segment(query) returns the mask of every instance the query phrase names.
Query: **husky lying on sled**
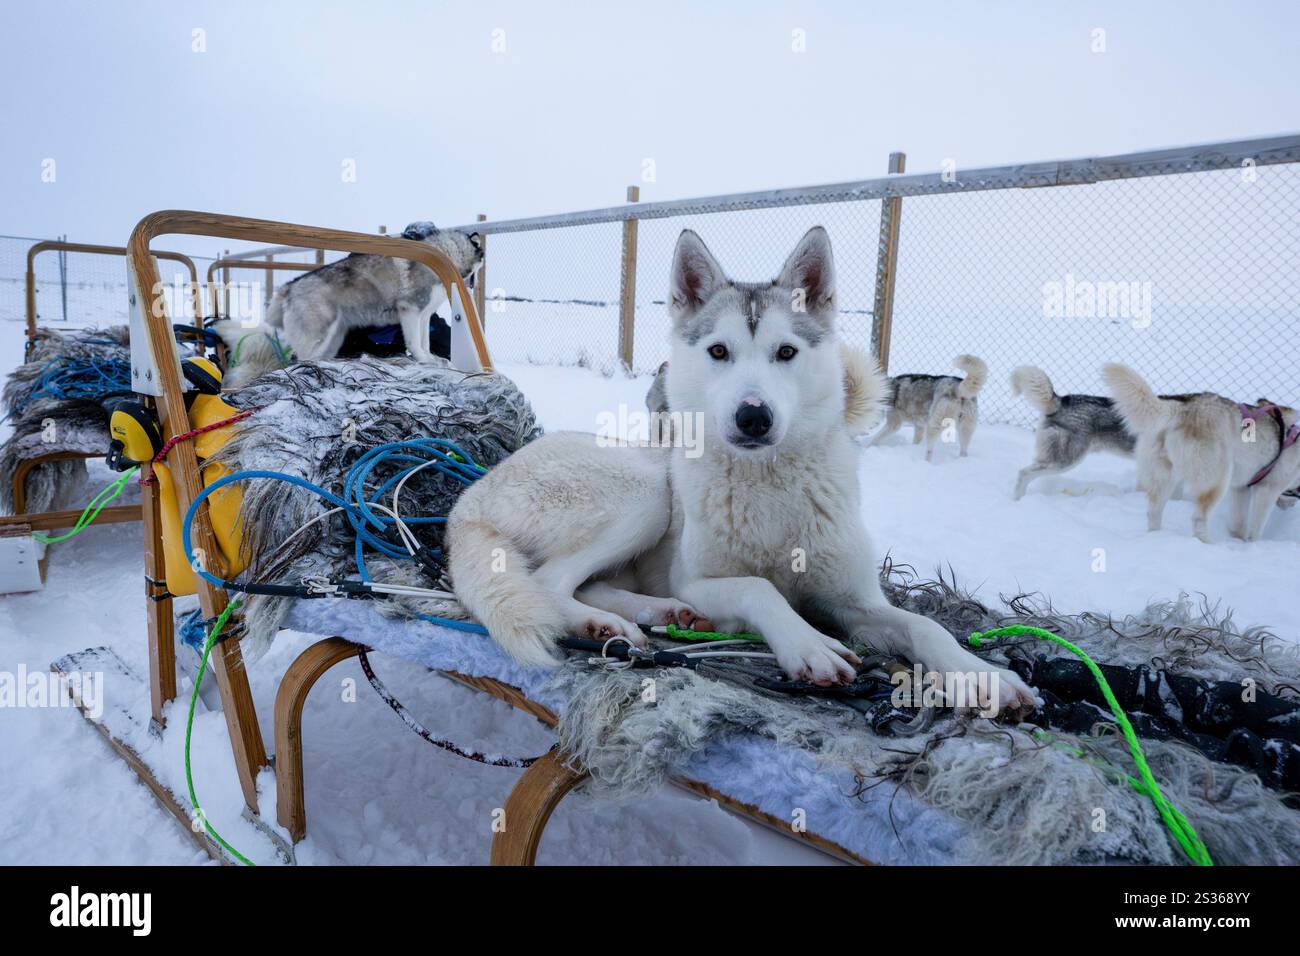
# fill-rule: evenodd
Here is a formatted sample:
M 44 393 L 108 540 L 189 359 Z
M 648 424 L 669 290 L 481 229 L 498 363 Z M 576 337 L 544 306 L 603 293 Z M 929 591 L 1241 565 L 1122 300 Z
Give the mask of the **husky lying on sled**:
M 230 318 L 213 325 L 232 356 L 238 356 L 225 380 L 226 387 L 239 387 L 268 372 L 283 367 L 286 352 L 298 361 L 334 359 L 350 330 L 400 323 L 405 347 L 418 362 L 435 361 L 430 346 L 430 318 L 446 300 L 446 291 L 431 268 L 411 260 L 356 253 L 300 276 L 278 289 L 268 307 L 264 325 L 249 328 Z M 448 256 L 463 278 L 468 278 L 482 263 L 482 250 L 474 236 L 453 230 L 439 230 L 430 222 L 416 222 L 407 227 L 401 237 L 431 245 Z
M 673 622 L 683 627 L 761 632 L 787 675 L 825 685 L 853 680 L 858 656 L 852 648 L 823 633 L 808 620 L 830 621 L 846 634 L 851 645 L 895 653 L 940 674 L 969 700 L 989 709 L 1032 708 L 1034 695 L 1021 679 L 970 654 L 938 623 L 889 605 L 879 585 L 877 558 L 861 519 L 856 448 L 846 423 L 845 369 L 836 333 L 835 276 L 829 236 L 819 226 L 805 234 L 775 280 L 755 284 L 731 281 L 694 231 L 682 232 L 675 249 L 668 300 L 673 329 L 666 393 L 672 412 L 695 415 L 704 440 L 690 456 L 683 448 L 599 443 L 596 436 L 570 432 L 551 433 L 522 448 L 464 491 L 449 516 L 447 530 L 449 568 L 457 597 L 511 655 L 529 664 L 553 663 L 552 641 L 567 633 L 646 643 L 639 626 Z M 874 370 L 857 385 L 874 406 L 884 397 L 885 383 Z

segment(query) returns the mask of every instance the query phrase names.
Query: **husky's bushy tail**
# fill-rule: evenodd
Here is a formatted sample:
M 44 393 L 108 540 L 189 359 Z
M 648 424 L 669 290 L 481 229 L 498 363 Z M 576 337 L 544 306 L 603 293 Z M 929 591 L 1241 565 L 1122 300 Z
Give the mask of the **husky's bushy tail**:
M 860 434 L 873 429 L 883 416 L 889 390 L 889 384 L 874 358 L 857 348 L 841 344 L 841 355 L 844 372 L 845 403 L 844 420 L 852 435 Z
M 1060 401 L 1047 374 L 1040 368 L 1032 366 L 1019 366 L 1011 372 L 1011 382 L 1014 394 L 1023 397 L 1044 416 L 1053 415 L 1060 407 Z
M 506 535 L 502 534 L 488 522 L 474 517 L 459 518 L 453 513 L 447 525 L 448 570 L 455 585 L 455 592 L 463 607 L 489 631 L 495 641 L 523 665 L 556 665 L 559 661 L 552 651 L 555 640 L 564 635 L 565 624 L 554 594 L 538 583 L 530 572 L 528 559 Z
M 275 293 L 267 307 L 264 322 L 258 325 L 248 326 L 234 319 L 225 319 L 215 323 L 210 327 L 222 338 L 227 350 L 229 370 L 223 381 L 223 387 L 234 388 L 242 386 L 266 373 L 282 368 L 281 353 L 268 333 L 276 334 L 283 329 L 283 289 Z
M 1128 428 L 1136 434 L 1156 430 L 1170 420 L 1173 404 L 1160 398 L 1137 372 L 1123 364 L 1109 363 L 1103 366 L 1103 377 Z
M 963 372 L 965 376 L 964 380 L 957 386 L 957 392 L 960 398 L 972 398 L 976 397 L 987 380 L 988 374 L 988 369 L 986 364 L 976 356 L 964 353 L 953 360 L 953 367 Z

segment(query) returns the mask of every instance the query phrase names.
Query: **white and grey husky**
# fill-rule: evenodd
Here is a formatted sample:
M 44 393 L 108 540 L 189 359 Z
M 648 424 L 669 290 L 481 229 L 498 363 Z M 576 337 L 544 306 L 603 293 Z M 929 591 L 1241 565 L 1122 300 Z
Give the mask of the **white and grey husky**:
M 640 626 L 672 621 L 688 627 L 760 631 L 787 675 L 823 684 L 850 681 L 859 658 L 854 650 L 808 623 L 810 618 L 835 625 L 853 647 L 894 652 L 936 673 L 972 706 L 1011 710 L 1032 706 L 1032 692 L 1016 675 L 985 663 L 961 647 L 940 624 L 888 604 L 878 583 L 878 563 L 861 517 L 857 453 L 851 434 L 868 422 L 848 408 L 878 406 L 885 388 L 878 371 L 847 370 L 836 335 L 835 278 L 829 237 L 820 226 L 805 234 L 773 282 L 731 282 L 695 232 L 684 231 L 675 246 L 668 300 L 673 329 L 666 395 L 673 412 L 695 414 L 704 439 L 689 456 L 683 448 L 601 444 L 593 434 L 552 433 L 522 448 L 465 491 L 447 520 L 449 565 L 456 595 L 506 650 L 524 663 L 553 663 L 552 642 L 566 633 L 645 642 Z
M 270 302 L 263 325 L 250 328 L 230 318 L 214 325 L 232 356 L 238 356 L 225 380 L 226 387 L 238 387 L 282 365 L 286 350 L 297 360 L 333 359 L 350 329 L 400 324 L 407 351 L 419 362 L 432 362 L 435 357 L 430 348 L 430 318 L 447 299 L 445 289 L 433 271 L 424 265 L 407 259 L 356 253 L 304 274 L 278 289 Z M 465 279 L 482 263 L 482 251 L 475 237 L 455 230 L 439 230 L 431 222 L 416 222 L 401 233 L 403 238 L 424 242 L 445 253 Z
M 926 461 L 932 461 L 936 445 L 945 432 L 952 429 L 959 442 L 959 456 L 965 457 L 978 422 L 978 395 L 987 379 L 988 371 L 986 364 L 976 356 L 965 354 L 953 359 L 953 366 L 964 373 L 964 379 L 955 376 L 909 373 L 891 377 L 889 381 L 889 408 L 884 427 L 865 444 L 870 446 L 893 434 L 905 423 L 913 424 L 913 444 L 926 440 Z
M 1194 505 L 1193 532 L 1200 540 L 1209 542 L 1208 515 L 1225 494 L 1229 495 L 1229 533 L 1249 541 L 1259 539 L 1272 506 L 1300 479 L 1300 417 L 1294 409 L 1265 402 L 1248 406 L 1209 392 L 1186 395 L 1157 395 L 1137 372 L 1121 364 L 1104 365 L 1103 376 L 1129 429 L 1137 435 L 1138 482 L 1148 495 L 1148 529 L 1160 530 L 1164 507 L 1180 481 Z
M 1062 473 L 1076 465 L 1091 452 L 1105 449 L 1128 457 L 1133 454 L 1137 438 L 1125 426 L 1123 417 L 1110 398 L 1081 394 L 1057 395 L 1046 373 L 1037 367 L 1021 365 L 1012 371 L 1011 380 L 1014 393 L 1022 396 L 1042 414 L 1035 436 L 1034 461 L 1019 472 L 1014 497 L 1017 501 L 1023 497 L 1030 482 L 1038 477 Z

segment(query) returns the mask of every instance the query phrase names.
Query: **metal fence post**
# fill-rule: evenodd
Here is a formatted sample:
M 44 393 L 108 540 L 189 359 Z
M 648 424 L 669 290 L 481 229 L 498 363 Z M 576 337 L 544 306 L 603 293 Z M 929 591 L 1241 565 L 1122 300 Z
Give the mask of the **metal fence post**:
M 474 286 L 475 306 L 478 313 L 481 328 L 486 328 L 486 264 L 487 236 L 479 233 L 479 244 L 482 256 L 482 261 L 478 272 L 474 280 Z M 483 222 L 487 220 L 486 214 L 481 213 L 477 215 L 477 222 Z
M 274 270 L 268 267 L 265 271 L 266 275 L 265 284 L 265 292 L 264 301 L 266 305 L 269 305 L 273 294 L 274 274 Z M 271 263 L 275 260 L 273 254 L 267 254 L 265 258 L 267 263 Z
M 872 327 L 872 348 L 882 370 L 887 372 L 889 357 L 901 216 L 901 197 L 890 196 L 882 200 Z M 900 175 L 905 169 L 905 154 L 901 152 L 890 153 L 887 173 Z
M 626 370 L 631 373 L 633 366 L 635 298 L 638 220 L 626 219 L 623 223 L 619 333 L 619 356 Z M 627 202 L 634 203 L 639 202 L 639 186 L 629 186 L 627 190 Z
M 223 293 L 222 300 L 224 308 L 223 313 L 226 317 L 230 317 L 230 270 L 228 267 L 223 270 L 222 280 L 223 286 Z M 229 250 L 227 249 L 222 252 L 222 259 L 229 257 Z
M 58 254 L 58 260 L 60 276 L 62 315 L 65 326 L 68 322 L 67 301 L 68 294 L 67 271 L 67 254 L 66 250 L 60 250 Z M 67 242 L 67 235 L 65 234 L 59 237 L 62 242 Z

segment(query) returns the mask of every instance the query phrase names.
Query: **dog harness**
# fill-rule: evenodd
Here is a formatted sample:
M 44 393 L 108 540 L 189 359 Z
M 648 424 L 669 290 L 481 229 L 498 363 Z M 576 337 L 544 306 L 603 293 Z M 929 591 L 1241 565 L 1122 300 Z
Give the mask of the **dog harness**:
M 1246 403 L 1237 403 L 1244 422 L 1249 420 L 1256 422 L 1266 414 L 1277 424 L 1279 432 L 1279 449 L 1272 459 L 1251 478 L 1245 487 L 1252 487 L 1269 475 L 1285 451 L 1300 439 L 1300 421 L 1295 422 L 1288 429 L 1285 423 L 1281 408 L 1274 403 L 1263 401 L 1253 406 Z

